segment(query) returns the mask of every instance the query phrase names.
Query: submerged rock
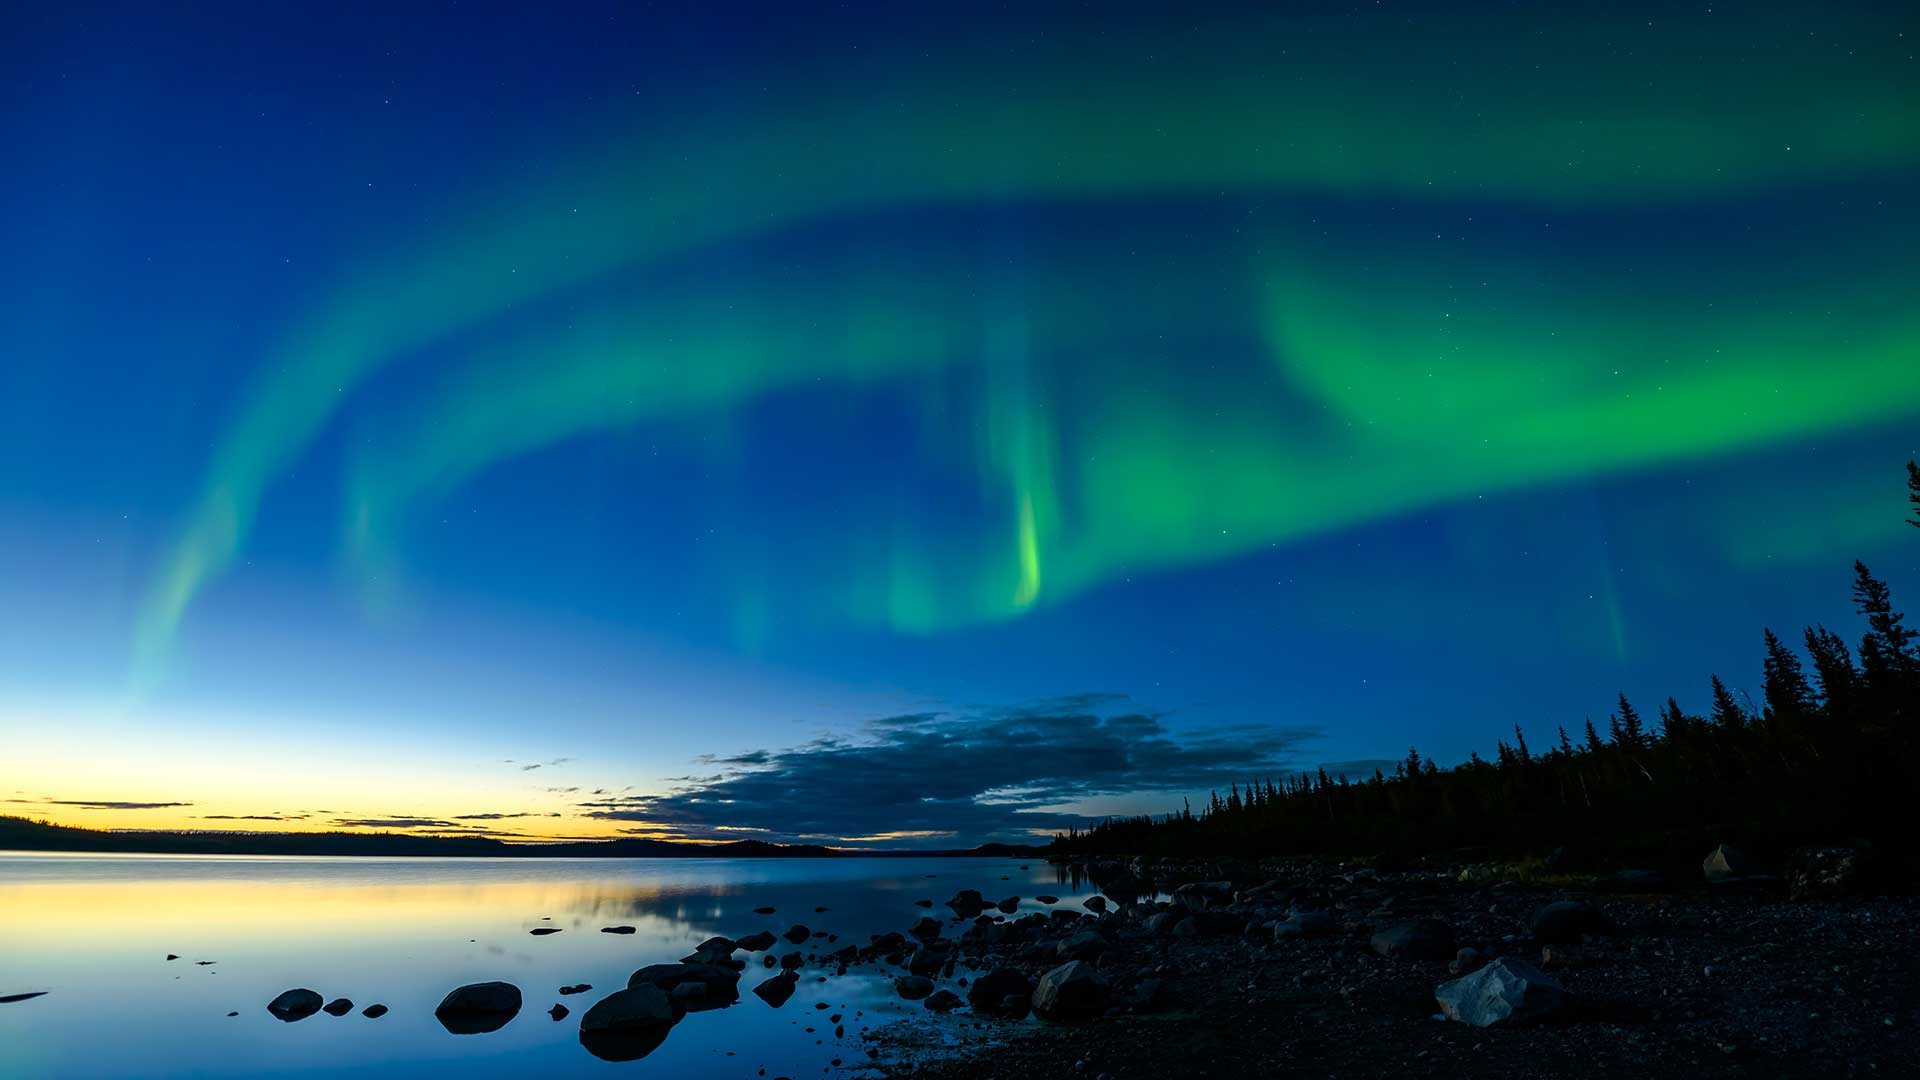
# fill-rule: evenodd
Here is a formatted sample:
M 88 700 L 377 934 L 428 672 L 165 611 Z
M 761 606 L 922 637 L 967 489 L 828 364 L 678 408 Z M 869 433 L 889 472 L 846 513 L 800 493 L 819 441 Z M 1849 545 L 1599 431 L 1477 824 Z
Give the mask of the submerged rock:
M 795 924 L 782 935 L 789 943 L 798 945 L 807 941 L 812 934 L 809 928 L 802 924 Z
M 561 928 L 553 927 L 535 927 L 528 932 L 533 936 L 546 936 L 562 932 Z
M 550 1017 L 556 1022 L 562 1020 L 569 1015 L 569 1010 L 562 1004 L 556 1003 L 550 1008 L 549 1013 Z
M 362 1012 L 362 1016 L 369 1019 L 377 1019 L 387 1014 L 391 1010 L 385 1005 L 380 1003 L 376 1003 L 366 1007 Z
M 1435 990 L 1435 1000 L 1449 1019 L 1479 1027 L 1524 1025 L 1549 1020 L 1564 1014 L 1570 1006 L 1571 996 L 1557 982 L 1525 962 L 1514 958 L 1500 958 L 1471 974 L 1442 984 Z
M 945 904 L 963 918 L 972 918 L 981 913 L 988 905 L 980 892 L 976 890 L 960 890 Z
M 338 998 L 323 1006 L 323 1011 L 334 1017 L 343 1016 L 353 1009 L 353 1003 L 350 999 Z
M 323 1000 L 317 992 L 305 988 L 289 989 L 278 996 L 267 1006 L 269 1013 L 284 1022 L 295 1022 L 311 1016 L 322 1008 Z
M 435 1018 L 452 1034 L 478 1034 L 496 1031 L 511 1021 L 521 1008 L 522 1000 L 520 989 L 512 984 L 498 981 L 464 985 L 449 992 L 435 1011 Z
M 1059 902 L 1059 897 L 1048 894 L 1042 894 L 1035 897 L 1036 902 L 1046 905 L 1052 905 Z
M 630 935 L 636 933 L 636 928 L 630 925 L 617 925 L 613 926 L 601 927 L 600 932 L 609 934 L 622 935 Z

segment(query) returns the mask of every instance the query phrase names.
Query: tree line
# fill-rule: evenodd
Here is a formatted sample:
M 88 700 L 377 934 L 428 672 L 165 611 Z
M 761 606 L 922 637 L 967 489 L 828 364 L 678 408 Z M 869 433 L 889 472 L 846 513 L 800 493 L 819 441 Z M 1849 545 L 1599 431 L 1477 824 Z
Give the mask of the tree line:
M 1561 725 L 1551 746 L 1534 748 L 1516 723 L 1511 742 L 1501 738 L 1490 761 L 1477 753 L 1448 769 L 1412 749 L 1393 769 L 1358 778 L 1319 771 L 1232 785 L 1196 812 L 1190 805 L 1161 817 L 1112 818 L 1054 838 L 1052 854 L 1365 854 L 1471 848 L 1510 854 L 1561 850 L 1598 859 L 1628 855 L 1697 857 L 1702 845 L 1731 839 L 1765 851 L 1813 843 L 1865 842 L 1906 858 L 1920 854 L 1910 823 L 1920 779 L 1920 633 L 1906 625 L 1886 582 L 1856 560 L 1851 600 L 1865 627 L 1856 646 L 1825 626 L 1806 627 L 1795 643 L 1767 628 L 1763 633 L 1762 700 L 1752 701 L 1712 675 L 1707 713 L 1690 713 L 1670 696 L 1650 719 L 1622 693 L 1603 728 L 1589 719 L 1574 732 Z M 1920 463 L 1907 463 L 1909 524 L 1920 527 Z

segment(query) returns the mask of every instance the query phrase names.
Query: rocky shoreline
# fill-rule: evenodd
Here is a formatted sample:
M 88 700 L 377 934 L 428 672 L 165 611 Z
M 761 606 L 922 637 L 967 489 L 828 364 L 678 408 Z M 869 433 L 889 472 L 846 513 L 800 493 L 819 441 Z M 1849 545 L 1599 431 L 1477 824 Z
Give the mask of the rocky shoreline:
M 1782 878 L 1753 873 L 1735 851 L 1715 849 L 1696 881 L 1673 885 L 1645 870 L 1590 878 L 1436 860 L 1410 868 L 1315 862 L 1093 860 L 1078 867 L 1104 890 L 1086 910 L 1007 918 L 965 891 L 948 903 L 966 923 L 956 938 L 926 938 L 905 955 L 874 957 L 947 976 L 969 1007 L 934 1024 L 897 1024 L 869 1035 L 870 1064 L 884 1076 L 901 1078 L 1375 1076 L 1911 1076 L 1920 1042 L 1920 969 L 1911 896 L 1855 896 L 1857 856 L 1828 850 L 1803 858 Z M 1020 990 L 1030 985 L 1027 999 L 1049 1021 L 1017 1023 Z

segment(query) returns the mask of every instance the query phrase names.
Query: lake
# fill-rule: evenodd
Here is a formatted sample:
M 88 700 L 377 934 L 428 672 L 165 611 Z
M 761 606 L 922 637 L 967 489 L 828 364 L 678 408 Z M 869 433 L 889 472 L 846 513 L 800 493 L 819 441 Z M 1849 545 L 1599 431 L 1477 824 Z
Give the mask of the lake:
M 0 996 L 46 990 L 46 996 L 0 1005 L 0 1077 L 57 1080 L 140 1077 L 607 1077 L 623 1072 L 653 1076 L 800 1077 L 845 1072 L 868 1060 L 861 1033 L 897 1020 L 937 1023 L 918 1002 L 899 1001 L 887 973 L 866 966 L 835 977 L 824 967 L 806 967 L 794 997 L 776 1010 L 750 991 L 772 973 L 750 952 L 737 1004 L 688 1015 L 644 1061 L 614 1064 L 589 1054 L 578 1042 L 578 1018 L 641 966 L 679 960 L 703 939 L 804 925 L 839 942 L 807 941 L 802 953 L 868 943 L 869 934 L 906 929 L 928 912 L 951 918 L 943 902 L 960 889 L 976 888 L 991 900 L 1019 894 L 1023 910 L 1048 910 L 1031 897 L 1050 893 L 1076 908 L 1086 896 L 1041 859 L 915 858 L 602 860 L 132 856 L 0 853 Z M 525 1006 L 506 1027 L 485 1035 L 452 1035 L 433 1018 L 434 1007 L 456 985 L 497 980 L 520 986 Z M 298 986 L 354 1001 L 354 1011 L 284 1023 L 265 1009 L 275 995 Z M 591 992 L 562 997 L 560 986 L 591 983 Z M 392 1010 L 376 1020 L 359 1012 L 375 1002 Z M 563 1002 L 573 1014 L 556 1023 L 546 1010 Z M 632 925 L 631 936 L 601 933 L 609 925 Z M 843 1015 L 845 1038 L 834 1036 L 834 1014 Z

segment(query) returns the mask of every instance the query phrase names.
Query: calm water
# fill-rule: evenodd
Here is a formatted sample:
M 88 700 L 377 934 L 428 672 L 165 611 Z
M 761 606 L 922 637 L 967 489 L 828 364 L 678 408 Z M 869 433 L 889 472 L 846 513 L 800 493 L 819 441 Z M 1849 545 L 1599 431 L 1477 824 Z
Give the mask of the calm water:
M 47 996 L 0 1006 L 0 1077 L 69 1080 L 106 1077 L 604 1077 L 618 1075 L 740 1077 L 846 1075 L 867 1059 L 860 1032 L 898 1019 L 933 1023 L 920 1004 L 897 1001 L 886 976 L 870 968 L 816 982 L 808 968 L 792 1000 L 774 1010 L 749 991 L 769 974 L 750 953 L 737 1005 L 687 1016 L 653 1054 L 639 1062 L 611 1063 L 592 1057 L 578 1043 L 578 1018 L 640 965 L 678 960 L 708 936 L 784 930 L 794 922 L 841 936 L 837 945 L 809 941 L 802 951 L 826 951 L 886 930 L 904 930 L 925 912 L 914 900 L 942 902 L 963 887 L 997 898 L 1053 893 L 1066 905 L 1083 899 L 1045 863 L 978 859 L 610 860 L 373 859 L 0 854 L 0 995 L 49 990 Z M 485 1035 L 451 1036 L 431 1016 L 442 996 L 458 983 L 512 981 L 524 992 L 524 1010 L 502 1030 Z M 355 1012 L 282 1024 L 265 1011 L 270 999 L 293 986 L 354 1000 Z M 583 981 L 596 989 L 563 999 L 557 988 Z M 379 1001 L 393 1010 L 375 1021 L 357 1010 Z M 847 1036 L 837 1041 L 827 1016 L 844 1012 Z M 597 932 L 614 923 L 635 926 L 631 937 Z M 559 1023 L 545 1014 L 558 1001 L 573 1012 Z M 560 926 L 562 934 L 530 936 L 539 926 Z

